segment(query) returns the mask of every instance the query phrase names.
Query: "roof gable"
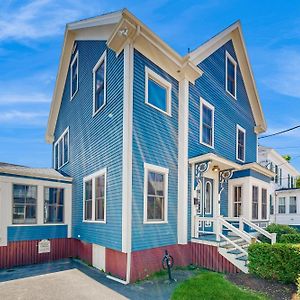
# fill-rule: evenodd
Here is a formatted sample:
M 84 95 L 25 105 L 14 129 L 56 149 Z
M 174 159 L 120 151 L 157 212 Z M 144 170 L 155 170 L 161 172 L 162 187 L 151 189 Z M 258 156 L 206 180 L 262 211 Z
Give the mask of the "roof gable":
M 261 104 L 257 90 L 252 70 L 246 48 L 243 36 L 240 22 L 238 21 L 227 28 L 223 31 L 212 38 L 190 53 L 188 55 L 192 62 L 197 65 L 199 64 L 213 53 L 218 49 L 231 40 L 234 46 L 237 58 L 242 75 L 252 111 L 256 125 L 256 133 L 261 133 L 265 131 L 267 127 L 263 113 Z

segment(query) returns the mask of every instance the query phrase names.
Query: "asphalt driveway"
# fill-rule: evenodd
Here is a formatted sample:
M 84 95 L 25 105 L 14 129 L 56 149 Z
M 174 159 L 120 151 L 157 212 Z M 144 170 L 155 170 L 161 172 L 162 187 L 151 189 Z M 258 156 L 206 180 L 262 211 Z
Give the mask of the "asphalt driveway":
M 147 299 L 164 300 L 169 299 L 176 285 L 192 275 L 193 272 L 187 271 L 175 271 L 174 275 L 178 280 L 170 285 L 166 277 L 162 277 L 151 280 L 147 280 L 136 284 L 125 285 L 108 279 L 104 273 L 94 268 L 88 266 L 79 261 L 70 259 L 43 264 L 33 265 L 15 268 L 13 269 L 0 271 L 0 300 L 37 300 L 41 299 L 45 300 L 52 299 L 60 300 L 89 299 Z

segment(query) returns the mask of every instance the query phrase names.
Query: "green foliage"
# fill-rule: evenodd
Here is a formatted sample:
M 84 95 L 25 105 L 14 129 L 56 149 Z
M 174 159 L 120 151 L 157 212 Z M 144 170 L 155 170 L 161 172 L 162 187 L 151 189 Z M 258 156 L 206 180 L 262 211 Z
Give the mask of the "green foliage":
M 289 154 L 285 154 L 287 155 L 282 155 L 282 156 L 286 161 L 290 162 L 292 158 Z
M 286 234 L 295 234 L 299 233 L 296 229 L 291 227 L 287 225 L 283 225 L 272 223 L 265 229 L 270 233 L 275 233 L 277 234 L 276 238 L 278 243 L 280 241 L 281 235 Z M 270 240 L 264 236 L 260 236 L 259 239 L 260 240 L 263 242 L 268 243 L 270 243 Z
M 300 245 L 286 244 L 274 244 L 272 245 L 264 243 L 257 243 L 250 245 L 248 250 L 249 258 L 249 272 L 263 278 L 276 280 L 281 281 L 287 283 L 292 282 L 296 282 L 297 277 L 299 273 L 300 267 Z
M 300 177 L 299 177 L 297 178 L 296 179 L 296 188 L 300 188 Z
M 189 279 L 185 281 L 181 284 L 177 286 L 171 298 L 173 300 L 203 299 L 209 299 L 213 300 L 217 299 L 230 300 L 260 300 L 267 299 L 266 297 L 260 294 L 247 290 L 242 289 L 226 280 L 223 274 L 213 272 L 209 272 L 205 271 L 207 272 L 202 272 L 196 276 Z
M 296 233 L 292 234 L 282 234 L 279 241 L 281 243 L 287 243 L 296 244 L 300 244 L 300 233 Z

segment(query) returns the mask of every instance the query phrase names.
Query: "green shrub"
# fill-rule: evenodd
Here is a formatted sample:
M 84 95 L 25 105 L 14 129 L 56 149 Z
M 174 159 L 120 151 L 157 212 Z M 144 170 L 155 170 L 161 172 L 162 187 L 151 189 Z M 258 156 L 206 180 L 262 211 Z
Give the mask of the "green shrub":
M 263 278 L 276 280 L 288 283 L 291 282 L 296 282 L 299 273 L 300 267 L 300 245 L 286 244 L 281 244 L 277 243 L 272 245 L 265 243 L 256 243 L 250 245 L 248 250 L 249 258 L 249 272 Z
M 277 234 L 276 238 L 278 243 L 280 240 L 281 235 L 286 234 L 295 234 L 299 233 L 296 229 L 291 227 L 287 225 L 283 225 L 272 223 L 265 229 L 270 233 L 275 233 Z M 270 240 L 264 236 L 260 235 L 259 238 L 262 242 L 269 243 L 270 243 Z
M 300 233 L 297 233 L 293 234 L 282 234 L 279 241 L 281 243 L 287 243 L 296 244 L 300 244 Z

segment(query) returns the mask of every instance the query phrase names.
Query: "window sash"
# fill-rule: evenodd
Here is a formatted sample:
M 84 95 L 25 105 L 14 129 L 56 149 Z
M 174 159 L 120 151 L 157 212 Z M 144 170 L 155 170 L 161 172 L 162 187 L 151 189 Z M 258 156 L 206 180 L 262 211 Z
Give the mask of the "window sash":
M 261 198 L 262 196 L 261 201 L 262 204 L 261 209 L 262 209 L 261 212 L 261 218 L 263 219 L 267 219 L 267 190 L 263 188 L 261 191 Z
M 64 189 L 62 188 L 45 187 L 44 190 L 44 223 L 64 223 Z
M 13 187 L 13 224 L 36 224 L 37 220 L 37 186 L 25 185 L 14 184 Z
M 290 215 L 292 213 L 294 213 L 292 214 L 297 213 L 297 198 L 293 196 L 291 196 L 289 200 L 289 211 Z
M 234 217 L 238 217 L 242 215 L 242 188 L 241 186 L 237 186 L 235 187 L 234 188 L 234 204 L 233 202 L 234 209 L 233 211 Z
M 226 54 L 226 91 L 231 94 L 235 99 L 236 97 L 236 74 L 237 70 L 236 63 L 232 57 L 227 53 Z
M 257 186 L 253 186 L 252 189 L 252 219 L 258 219 L 258 188 Z
M 285 214 L 286 212 L 286 208 L 285 197 L 279 197 L 278 206 L 278 213 L 281 214 Z
M 78 52 L 77 52 L 73 59 L 72 63 L 71 64 L 71 72 L 70 76 L 71 86 L 71 99 L 72 99 L 78 90 Z
M 214 146 L 214 107 L 207 102 L 202 98 L 200 98 L 200 143 L 213 148 Z
M 65 165 L 69 162 L 69 128 L 67 128 L 58 139 L 54 145 L 54 167 L 58 169 L 62 168 Z
M 246 160 L 245 159 L 245 131 L 239 128 L 237 130 L 237 158 L 242 161 Z

